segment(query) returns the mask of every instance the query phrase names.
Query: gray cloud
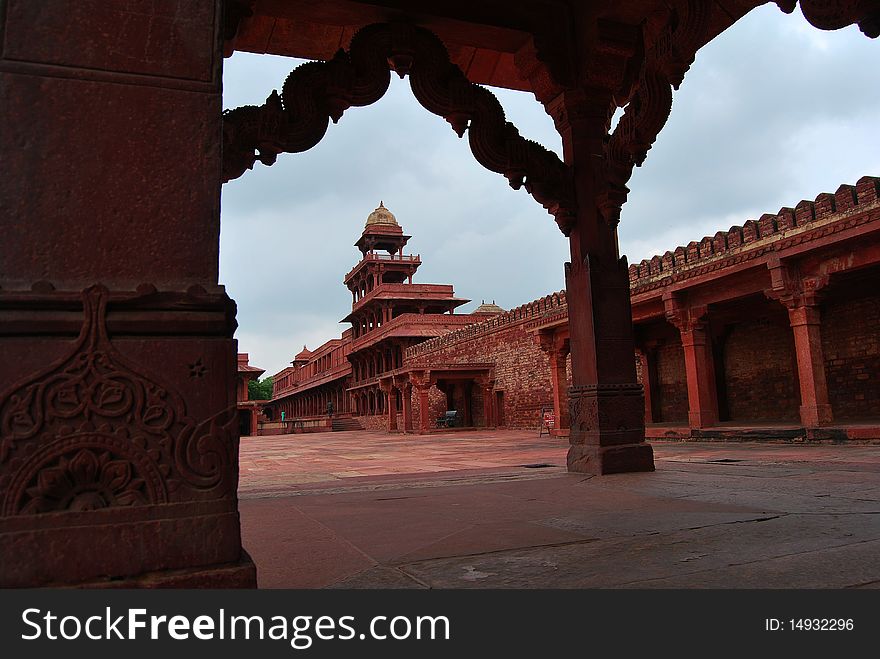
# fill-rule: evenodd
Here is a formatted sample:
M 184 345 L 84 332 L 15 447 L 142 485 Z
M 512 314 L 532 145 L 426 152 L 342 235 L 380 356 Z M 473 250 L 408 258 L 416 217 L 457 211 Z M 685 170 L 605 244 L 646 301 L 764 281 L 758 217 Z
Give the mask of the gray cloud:
M 280 156 L 275 166 L 257 168 L 223 187 L 220 277 L 239 306 L 239 350 L 251 352 L 251 361 L 272 373 L 285 366 L 305 342 L 311 349 L 345 329 L 338 323 L 352 303 L 341 279 L 360 257 L 353 245 L 369 212 L 383 199 L 412 238 L 408 247 L 424 260 L 416 281 L 454 284 L 457 295 L 475 300 L 464 311 L 489 298 L 508 309 L 562 287 L 568 245 L 550 216 L 523 191 L 512 191 L 502 177 L 482 169 L 444 120 L 425 111 L 412 96 L 407 82 L 394 79 L 387 95 L 371 107 L 350 109 L 315 148 L 305 153 Z M 771 6 L 760 8 L 702 50 L 675 99 L 672 115 L 643 167 L 635 171 L 620 227 L 621 250 L 634 262 L 825 191 L 866 174 L 880 175 L 880 67 L 876 66 L 880 45 L 851 28 L 827 34 L 810 27 L 799 15 L 787 16 Z M 261 103 L 272 89 L 279 88 L 297 60 L 238 53 L 224 63 L 224 106 Z M 531 94 L 493 89 L 521 133 L 560 154 L 561 144 L 550 120 Z

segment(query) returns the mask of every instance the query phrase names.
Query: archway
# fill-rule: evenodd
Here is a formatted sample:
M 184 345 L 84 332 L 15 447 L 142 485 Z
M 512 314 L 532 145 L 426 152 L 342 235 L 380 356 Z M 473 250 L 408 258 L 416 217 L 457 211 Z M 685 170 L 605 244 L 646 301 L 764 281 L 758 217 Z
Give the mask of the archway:
M 107 34 L 105 14 L 85 12 L 72 31 L 63 12 L 26 3 L 2 15 L 4 96 L 0 142 L 7 173 L 0 191 L 2 311 L 16 321 L 4 324 L 2 372 L 0 415 L 3 514 L 0 541 L 5 549 L 0 584 L 87 583 L 112 576 L 117 584 L 254 584 L 253 567 L 241 550 L 236 502 L 237 424 L 225 374 L 235 362 L 235 307 L 217 282 L 217 235 L 219 231 L 221 42 L 233 50 L 243 12 L 223 11 L 223 7 L 250 3 L 205 0 L 152 7 L 127 16 L 126 34 Z M 476 23 L 468 13 L 455 17 L 482 46 L 501 48 L 493 36 L 515 34 L 516 56 L 509 59 L 554 118 L 564 138 L 565 166 L 545 157 L 503 123 L 475 120 L 486 108 L 497 119 L 496 107 L 459 72 L 446 71 L 449 95 L 434 99 L 428 83 L 424 98 L 444 111 L 456 129 L 467 127 L 476 156 L 547 205 L 570 239 L 572 260 L 568 275 L 573 381 L 571 470 L 602 473 L 652 469 L 651 449 L 644 444 L 641 390 L 635 381 L 625 267 L 616 250 L 615 226 L 632 167 L 642 160 L 669 112 L 670 84 L 678 84 L 698 48 L 760 2 L 741 2 L 731 15 L 713 1 L 646 1 L 635 6 L 604 2 L 601 15 L 595 3 L 553 3 L 553 12 L 511 14 L 506 5 Z M 73 498 L 43 499 L 59 515 L 49 524 L 22 498 L 41 474 L 72 458 L 75 447 L 87 464 L 114 450 L 139 477 L 130 482 L 141 494 L 106 501 L 106 511 L 81 511 L 65 507 Z M 52 399 L 71 406 L 50 419 L 29 408 L 30 395 L 65 377 L 88 376 L 64 370 L 83 354 L 92 365 L 112 364 L 139 388 L 137 413 L 123 414 L 127 386 L 111 386 L 106 372 L 89 371 L 91 400 L 76 402 L 76 386 Z M 351 100 L 347 68 L 340 57 L 324 96 L 299 95 L 297 108 L 308 121 L 300 134 L 286 134 L 283 145 L 297 150 L 326 129 L 326 117 Z M 857 22 L 870 37 L 879 33 L 876 2 L 801 0 L 803 11 L 816 26 L 834 29 Z M 273 120 L 286 121 L 278 95 L 260 112 L 240 112 L 242 132 L 255 138 L 250 152 L 228 148 L 233 171 L 257 157 L 275 158 Z M 414 29 L 382 28 L 393 42 L 362 60 L 388 72 L 381 53 L 389 52 L 398 71 L 418 64 L 405 46 Z M 158 21 L 187 46 L 168 52 L 168 41 L 151 38 Z M 610 111 L 624 104 L 628 110 L 609 138 Z M 108 547 L 139 546 L 143 552 L 94 552 L 95 542 Z M 64 555 L 33 552 L 35 546 L 64 546 Z M 376 89 L 354 89 L 355 97 L 365 101 Z M 209 528 L 214 542 L 192 545 Z M 106 422 L 89 430 L 89 415 Z M 143 443 L 121 441 L 135 432 Z M 791 11 L 795 0 L 778 0 Z M 26 532 L 28 543 L 12 541 Z

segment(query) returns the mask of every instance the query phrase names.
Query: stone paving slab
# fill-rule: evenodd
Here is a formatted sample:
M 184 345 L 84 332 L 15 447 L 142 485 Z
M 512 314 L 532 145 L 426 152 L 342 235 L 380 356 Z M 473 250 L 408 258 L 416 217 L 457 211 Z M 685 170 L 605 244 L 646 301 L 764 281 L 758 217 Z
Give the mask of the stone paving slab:
M 878 587 L 880 578 L 880 446 L 654 443 L 657 472 L 596 477 L 564 471 L 565 444 L 526 432 L 457 433 L 405 437 L 353 432 L 243 439 L 240 507 L 244 545 L 257 562 L 260 587 L 423 588 L 531 588 Z M 556 465 L 529 469 L 527 463 Z

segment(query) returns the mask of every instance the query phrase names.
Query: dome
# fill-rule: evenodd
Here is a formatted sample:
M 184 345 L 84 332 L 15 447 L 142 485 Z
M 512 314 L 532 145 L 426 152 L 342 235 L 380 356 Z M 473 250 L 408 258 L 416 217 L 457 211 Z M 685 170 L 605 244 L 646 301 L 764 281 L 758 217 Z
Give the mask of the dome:
M 385 208 L 382 201 L 380 201 L 380 205 L 369 215 L 366 221 L 366 226 L 368 227 L 374 225 L 384 225 L 399 226 L 395 217 L 387 208 Z
M 495 304 L 494 299 L 491 303 L 487 303 L 483 300 L 481 305 L 475 309 L 472 313 L 477 314 L 498 314 L 503 313 L 506 311 L 499 306 Z
M 312 354 L 304 344 L 303 350 L 294 357 L 294 361 L 307 361 Z

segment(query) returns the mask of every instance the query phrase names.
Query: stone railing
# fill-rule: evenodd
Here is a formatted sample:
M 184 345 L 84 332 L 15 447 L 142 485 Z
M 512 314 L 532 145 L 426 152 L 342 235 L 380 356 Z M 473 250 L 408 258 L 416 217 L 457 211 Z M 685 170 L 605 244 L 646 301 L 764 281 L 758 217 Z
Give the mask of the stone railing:
M 367 263 L 373 261 L 379 261 L 391 263 L 410 263 L 421 264 L 420 255 L 395 255 L 371 253 L 367 253 L 363 257 L 344 277 L 345 282 Z
M 328 369 L 323 370 L 305 379 L 294 382 L 288 386 L 283 388 L 277 388 L 273 393 L 272 400 L 276 400 L 326 383 L 348 374 L 351 370 L 351 364 L 347 359 L 341 363 L 334 365 Z
M 392 295 L 397 294 L 402 297 L 412 295 L 403 299 L 418 300 L 419 294 L 427 296 L 454 296 L 454 286 L 445 284 L 419 284 L 397 283 L 382 283 L 375 286 L 352 305 L 352 314 L 363 308 L 370 301 L 382 294 Z M 422 298 L 427 302 L 434 301 L 429 297 Z
M 422 327 L 434 325 L 440 325 L 461 324 L 465 325 L 474 323 L 476 319 L 472 314 L 428 314 L 406 313 L 398 316 L 376 328 L 369 331 L 354 339 L 352 343 L 351 352 L 355 352 L 365 347 L 376 343 L 387 336 L 393 335 L 394 330 L 402 326 L 417 326 Z

